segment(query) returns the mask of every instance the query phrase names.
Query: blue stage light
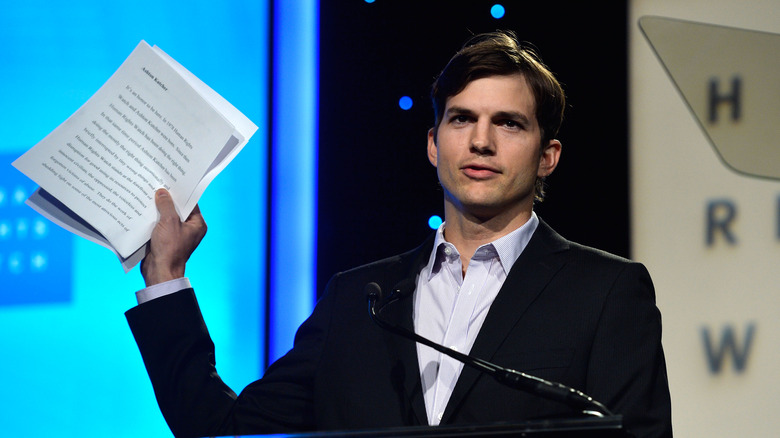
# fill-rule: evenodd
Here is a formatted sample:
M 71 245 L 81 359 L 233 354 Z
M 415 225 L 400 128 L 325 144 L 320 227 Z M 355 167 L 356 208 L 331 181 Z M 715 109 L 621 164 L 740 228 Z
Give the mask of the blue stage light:
M 274 1 L 274 82 L 272 145 L 272 189 L 270 261 L 268 361 L 272 362 L 286 353 L 292 347 L 295 330 L 312 312 L 316 299 L 316 293 L 317 151 L 318 66 L 319 0 L 308 0 L 294 2 Z M 296 132 L 295 136 L 290 137 L 289 132 Z
M 438 215 L 434 215 L 429 218 L 428 223 L 428 224 L 430 228 L 435 230 L 439 228 L 443 222 L 442 218 Z

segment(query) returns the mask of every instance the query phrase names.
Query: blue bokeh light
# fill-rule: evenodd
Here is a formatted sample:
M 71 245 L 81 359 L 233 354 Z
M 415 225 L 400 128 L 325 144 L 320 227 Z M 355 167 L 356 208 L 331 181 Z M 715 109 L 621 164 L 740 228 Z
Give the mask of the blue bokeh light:
M 398 103 L 400 108 L 404 110 L 408 110 L 412 108 L 413 104 L 413 101 L 411 97 L 407 96 L 404 96 L 400 98 Z
M 428 221 L 428 225 L 431 229 L 435 230 L 439 228 L 443 222 L 442 218 L 438 215 L 434 215 L 430 217 Z
M 504 17 L 505 13 L 505 8 L 500 4 L 496 4 L 491 7 L 491 14 L 495 19 L 499 19 Z

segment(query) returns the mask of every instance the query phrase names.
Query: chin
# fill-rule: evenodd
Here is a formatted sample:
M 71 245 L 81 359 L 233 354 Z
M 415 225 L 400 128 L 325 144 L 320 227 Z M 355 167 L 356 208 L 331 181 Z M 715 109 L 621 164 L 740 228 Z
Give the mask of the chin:
M 469 215 L 486 220 L 499 214 L 505 210 L 507 206 L 503 206 L 493 204 L 479 203 L 463 203 L 463 211 Z
M 464 200 L 461 204 L 465 213 L 482 220 L 488 220 L 497 216 L 508 213 L 514 216 L 519 214 L 526 210 L 530 211 L 533 206 L 533 198 L 525 198 L 521 200 L 516 199 L 512 200 L 503 199 L 499 200 L 494 199 L 488 200 L 484 199 L 477 201 Z

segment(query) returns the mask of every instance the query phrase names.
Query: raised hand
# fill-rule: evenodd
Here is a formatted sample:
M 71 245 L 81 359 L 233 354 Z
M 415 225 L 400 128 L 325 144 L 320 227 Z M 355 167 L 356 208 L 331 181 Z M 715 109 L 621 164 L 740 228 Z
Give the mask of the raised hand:
M 141 272 L 147 287 L 184 276 L 186 262 L 197 247 L 208 229 L 197 205 L 184 222 L 180 220 L 169 192 L 164 189 L 158 189 L 155 195 L 155 203 L 160 214 L 160 218 L 153 231 L 148 252 L 141 265 Z

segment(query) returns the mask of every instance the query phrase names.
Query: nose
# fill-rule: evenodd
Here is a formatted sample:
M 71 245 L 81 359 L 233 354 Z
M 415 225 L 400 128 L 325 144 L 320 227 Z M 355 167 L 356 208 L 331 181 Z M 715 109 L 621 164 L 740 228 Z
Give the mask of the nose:
M 491 154 L 495 152 L 494 143 L 493 141 L 489 122 L 484 121 L 480 121 L 475 124 L 472 132 L 471 147 L 472 152 L 482 155 Z

